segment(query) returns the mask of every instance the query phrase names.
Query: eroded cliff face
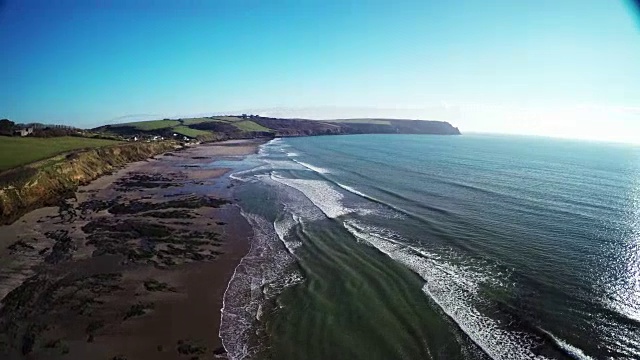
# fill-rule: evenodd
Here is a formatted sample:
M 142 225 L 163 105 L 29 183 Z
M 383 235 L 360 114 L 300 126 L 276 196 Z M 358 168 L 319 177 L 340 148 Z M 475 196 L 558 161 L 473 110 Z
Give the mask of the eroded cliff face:
M 157 142 L 155 143 L 137 143 L 116 145 L 109 147 L 79 151 L 61 155 L 19 168 L 0 173 L 0 224 L 9 224 L 28 212 L 43 206 L 57 205 L 61 199 L 75 191 L 78 186 L 86 184 L 97 178 L 131 162 L 140 161 L 156 155 L 176 148 L 178 144 L 171 142 Z

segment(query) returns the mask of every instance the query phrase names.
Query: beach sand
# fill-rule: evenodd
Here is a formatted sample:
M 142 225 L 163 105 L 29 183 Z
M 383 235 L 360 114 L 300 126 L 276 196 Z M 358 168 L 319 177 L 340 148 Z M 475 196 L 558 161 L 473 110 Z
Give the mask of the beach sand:
M 224 176 L 230 169 L 201 167 L 217 159 L 238 159 L 257 150 L 262 140 L 237 140 L 195 146 L 136 163 L 78 189 L 74 199 L 68 199 L 59 207 L 42 208 L 27 214 L 11 225 L 0 227 L 0 296 L 3 300 L 0 312 L 0 357 L 11 359 L 141 359 L 210 358 L 225 357 L 218 334 L 223 294 L 235 268 L 248 249 L 251 230 L 233 201 L 230 180 Z

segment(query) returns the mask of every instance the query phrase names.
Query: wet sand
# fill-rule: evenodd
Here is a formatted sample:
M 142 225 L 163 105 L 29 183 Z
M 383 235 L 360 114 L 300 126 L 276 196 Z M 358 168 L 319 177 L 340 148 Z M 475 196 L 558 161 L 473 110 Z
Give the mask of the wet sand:
M 230 170 L 201 167 L 217 159 L 237 159 L 254 152 L 263 141 L 242 140 L 200 145 L 133 164 L 80 188 L 73 199 L 68 199 L 58 207 L 43 208 L 29 213 L 11 225 L 0 227 L 0 296 L 3 300 L 0 312 L 0 357 L 11 359 L 91 359 L 171 359 L 183 357 L 207 359 L 225 356 L 218 334 L 223 294 L 237 264 L 248 250 L 251 230 L 233 202 L 232 189 L 225 174 Z

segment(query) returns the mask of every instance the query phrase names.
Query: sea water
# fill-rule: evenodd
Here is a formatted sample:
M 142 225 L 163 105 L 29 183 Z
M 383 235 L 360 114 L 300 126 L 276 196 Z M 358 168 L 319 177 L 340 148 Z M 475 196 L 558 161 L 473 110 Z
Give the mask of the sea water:
M 254 229 L 251 249 L 236 270 L 226 292 L 220 333 L 230 358 L 317 359 L 567 359 L 640 358 L 640 149 L 635 146 L 526 137 L 477 135 L 449 136 L 402 135 L 357 135 L 276 139 L 262 146 L 260 153 L 245 160 L 249 165 L 232 174 L 243 214 Z

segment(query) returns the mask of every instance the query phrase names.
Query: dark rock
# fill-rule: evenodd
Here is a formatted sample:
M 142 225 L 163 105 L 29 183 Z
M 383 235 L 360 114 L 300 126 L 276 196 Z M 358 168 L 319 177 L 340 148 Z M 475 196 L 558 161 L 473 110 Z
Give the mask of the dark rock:
M 31 245 L 22 240 L 18 240 L 10 245 L 8 248 L 12 253 L 14 252 L 18 252 L 26 250 L 34 250 L 35 248 Z
M 203 355 L 207 352 L 207 348 L 204 346 L 196 344 L 192 341 L 188 340 L 179 340 L 176 349 L 179 354 L 184 355 Z
M 123 320 L 126 320 L 132 317 L 135 317 L 144 315 L 149 312 L 148 311 L 153 309 L 155 307 L 153 303 L 147 303 L 139 302 L 139 303 L 132 305 L 125 315 Z
M 45 262 L 52 264 L 57 264 L 57 263 L 70 260 L 72 258 L 72 254 L 77 250 L 77 246 L 70 237 L 67 230 L 57 230 L 55 231 L 46 232 L 45 235 L 49 238 L 55 240 L 54 245 L 50 254 L 45 257 Z

